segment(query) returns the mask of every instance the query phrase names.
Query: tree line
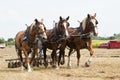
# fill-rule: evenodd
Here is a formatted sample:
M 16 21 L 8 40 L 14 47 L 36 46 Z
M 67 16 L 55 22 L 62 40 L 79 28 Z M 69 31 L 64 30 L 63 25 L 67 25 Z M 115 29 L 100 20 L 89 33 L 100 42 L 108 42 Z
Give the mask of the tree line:
M 14 45 L 15 44 L 14 39 L 15 38 L 8 38 L 6 41 L 4 38 L 0 38 L 0 44 L 5 43 L 7 45 Z
M 116 40 L 114 39 L 120 40 L 120 33 L 118 34 L 113 34 L 112 36 L 106 37 L 96 36 L 98 37 L 94 36 L 93 35 L 93 39 L 96 40 Z

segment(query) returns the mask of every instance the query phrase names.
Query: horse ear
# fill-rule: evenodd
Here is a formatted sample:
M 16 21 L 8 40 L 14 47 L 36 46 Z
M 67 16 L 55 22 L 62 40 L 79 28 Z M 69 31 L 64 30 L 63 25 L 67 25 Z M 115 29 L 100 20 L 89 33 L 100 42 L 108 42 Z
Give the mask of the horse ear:
M 95 12 L 94 17 L 96 17 L 96 13 Z
M 38 23 L 38 20 L 37 19 L 33 20 L 37 23 Z
M 60 15 L 60 20 L 62 20 L 62 17 Z
M 65 19 L 68 20 L 69 20 L 69 16 Z
M 78 19 L 77 22 L 81 23 Z
M 89 15 L 88 13 L 87 18 L 90 18 L 90 14 Z
M 26 24 L 24 24 L 28 27 L 30 27 Z
M 45 20 L 42 18 L 41 21 L 42 22 Z

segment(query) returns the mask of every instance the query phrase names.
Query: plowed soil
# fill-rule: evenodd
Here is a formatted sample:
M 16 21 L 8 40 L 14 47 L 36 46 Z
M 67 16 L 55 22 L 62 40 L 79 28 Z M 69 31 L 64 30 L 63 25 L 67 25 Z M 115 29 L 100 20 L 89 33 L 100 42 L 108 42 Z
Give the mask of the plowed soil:
M 60 66 L 60 69 L 53 69 L 49 64 L 48 68 L 44 68 L 44 66 L 36 67 L 34 67 L 32 72 L 27 72 L 26 70 L 22 71 L 21 72 L 21 68 L 8 68 L 7 65 L 9 63 L 4 60 L 8 59 L 17 58 L 16 52 L 14 48 L 15 47 L 7 47 L 4 49 L 0 49 L 0 80 L 120 80 L 120 49 L 94 49 L 94 55 L 92 61 L 92 63 L 90 67 L 85 67 L 84 65 L 85 63 L 88 59 L 89 55 L 89 51 L 85 49 L 81 50 L 81 56 L 80 67 L 77 67 L 77 63 L 76 54 L 75 52 L 71 57 L 72 61 L 72 65 L 70 69 L 67 68 L 67 56 L 65 64 Z M 66 55 L 67 55 L 68 51 L 67 49 L 66 51 Z

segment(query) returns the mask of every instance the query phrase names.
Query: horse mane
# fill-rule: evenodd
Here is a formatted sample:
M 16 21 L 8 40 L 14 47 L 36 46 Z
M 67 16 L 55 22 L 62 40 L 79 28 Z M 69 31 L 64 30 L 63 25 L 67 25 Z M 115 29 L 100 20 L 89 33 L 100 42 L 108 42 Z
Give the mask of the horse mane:
M 82 27 L 82 31 L 84 31 L 86 27 L 86 22 L 87 18 L 84 18 L 82 21 L 82 26 L 79 27 Z
M 31 31 L 32 30 L 35 23 L 35 20 L 30 26 L 30 33 Z

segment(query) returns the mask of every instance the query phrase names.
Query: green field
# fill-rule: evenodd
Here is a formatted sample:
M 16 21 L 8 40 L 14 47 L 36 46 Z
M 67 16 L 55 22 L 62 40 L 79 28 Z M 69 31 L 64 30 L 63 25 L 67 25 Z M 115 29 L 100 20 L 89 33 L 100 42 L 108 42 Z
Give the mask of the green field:
M 92 45 L 94 48 L 98 48 L 98 46 L 102 43 L 106 43 L 110 40 L 92 40 Z

